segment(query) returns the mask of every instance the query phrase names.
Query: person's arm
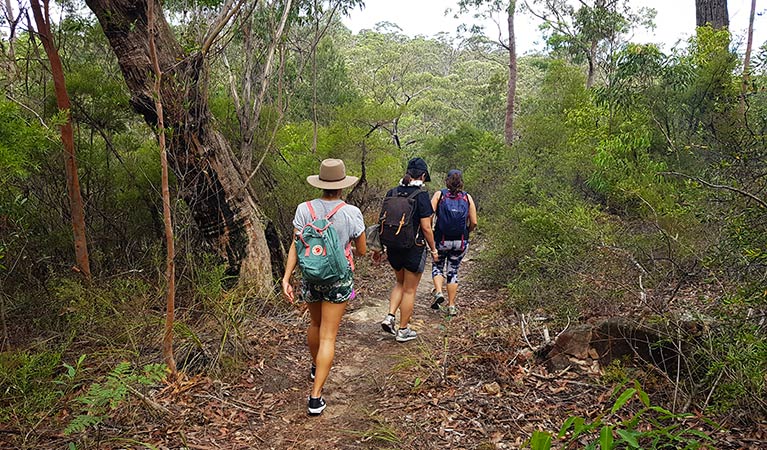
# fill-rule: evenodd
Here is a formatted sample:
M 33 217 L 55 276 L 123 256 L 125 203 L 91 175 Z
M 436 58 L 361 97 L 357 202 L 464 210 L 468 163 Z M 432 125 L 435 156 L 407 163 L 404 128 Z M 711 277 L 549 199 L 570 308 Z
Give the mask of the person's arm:
M 436 225 L 436 220 L 438 220 L 438 217 L 436 217 L 436 213 L 439 202 L 441 198 L 441 191 L 436 191 L 433 196 L 432 195 L 431 202 L 432 208 L 434 212 L 432 216 L 432 222 L 431 226 L 433 230 Z
M 437 209 L 442 192 L 440 191 L 436 191 L 433 196 L 432 195 L 431 202 L 432 208 L 436 215 L 436 213 Z
M 363 214 L 362 216 L 360 209 L 347 204 L 346 208 L 348 208 L 351 231 L 352 253 L 357 256 L 365 256 L 367 250 L 366 231 Z
M 365 256 L 367 250 L 366 243 L 366 236 L 363 231 L 358 237 L 353 239 L 354 244 L 353 251 L 354 255 L 359 256 Z
M 429 248 L 433 258 L 437 259 L 438 254 L 431 225 L 432 216 L 428 216 L 420 219 L 420 226 L 425 240 Z
M 295 233 L 297 233 L 297 229 L 293 229 L 293 237 L 287 258 L 285 270 L 282 281 L 282 290 L 284 295 L 292 305 L 294 301 L 294 291 L 290 281 L 291 276 L 297 265 L 297 253 L 295 245 Z
M 468 230 L 473 232 L 477 225 L 477 211 L 476 206 L 472 197 L 468 193 L 467 195 L 469 202 L 469 217 Z

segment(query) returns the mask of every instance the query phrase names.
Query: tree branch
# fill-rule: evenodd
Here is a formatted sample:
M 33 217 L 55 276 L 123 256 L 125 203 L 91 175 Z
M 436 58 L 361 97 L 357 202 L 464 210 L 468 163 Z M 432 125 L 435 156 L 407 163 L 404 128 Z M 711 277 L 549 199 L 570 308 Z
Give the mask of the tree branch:
M 660 175 L 671 175 L 689 179 L 697 182 L 705 186 L 715 189 L 727 190 L 749 198 L 755 201 L 763 208 L 767 208 L 767 202 L 766 202 L 753 194 L 731 186 L 711 183 L 696 177 L 677 172 L 659 172 Z
M 226 25 L 234 15 L 238 13 L 245 0 L 227 0 L 226 4 L 222 7 L 222 12 L 213 23 L 204 40 L 200 51 L 202 55 L 206 55 L 215 41 L 218 37 Z

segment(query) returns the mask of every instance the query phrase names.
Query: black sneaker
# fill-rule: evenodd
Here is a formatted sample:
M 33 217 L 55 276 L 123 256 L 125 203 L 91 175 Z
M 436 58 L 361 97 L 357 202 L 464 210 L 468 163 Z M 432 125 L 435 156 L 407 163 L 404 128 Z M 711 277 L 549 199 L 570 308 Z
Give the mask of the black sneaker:
M 314 365 L 312 365 L 310 371 L 310 378 L 313 382 L 315 380 L 316 372 L 316 366 Z
M 434 297 L 434 301 L 431 306 L 431 309 L 435 310 L 439 310 L 440 308 L 440 304 L 444 302 L 445 298 L 442 292 L 436 292 L 436 290 L 433 290 L 432 293 Z
M 314 398 L 310 396 L 308 402 L 308 414 L 314 416 L 319 415 L 323 412 L 326 407 L 326 403 L 322 397 L 318 398 Z

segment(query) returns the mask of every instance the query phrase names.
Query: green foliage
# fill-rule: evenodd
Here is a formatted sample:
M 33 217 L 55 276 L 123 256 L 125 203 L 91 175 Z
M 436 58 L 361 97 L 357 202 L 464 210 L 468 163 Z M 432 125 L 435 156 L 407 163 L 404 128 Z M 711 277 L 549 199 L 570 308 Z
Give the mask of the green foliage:
M 30 419 L 37 413 L 52 407 L 60 397 L 62 391 L 51 381 L 56 378 L 57 372 L 61 365 L 61 352 L 47 350 L 38 353 L 28 352 L 8 352 L 0 353 L 0 391 L 3 399 L 0 419 L 8 422 L 11 418 Z
M 43 314 L 34 322 L 37 326 L 53 331 L 68 333 L 78 333 L 111 330 L 108 334 L 111 343 L 117 343 L 124 339 L 131 339 L 130 334 L 117 333 L 116 330 L 124 330 L 135 325 L 133 321 L 125 320 L 138 310 L 144 310 L 147 304 L 153 301 L 155 294 L 146 282 L 137 278 L 116 279 L 108 283 L 85 286 L 77 280 L 62 278 L 51 284 L 52 293 L 47 307 L 58 313 L 53 317 L 48 314 Z
M 73 366 L 63 361 L 62 350 L 49 349 L 36 352 L 30 351 L 6 352 L 0 353 L 0 390 L 2 394 L 0 404 L 0 421 L 11 423 L 33 423 L 53 409 L 62 398 L 78 386 L 85 355 L 80 356 Z
M 31 171 L 36 170 L 39 166 L 37 160 L 38 156 L 52 146 L 50 140 L 54 135 L 38 123 L 28 120 L 22 115 L 19 107 L 3 98 L 0 102 L 0 186 L 5 186 L 14 179 L 21 179 L 27 177 Z
M 107 417 L 108 413 L 117 409 L 129 396 L 135 385 L 150 386 L 160 383 L 167 376 L 167 367 L 163 364 L 147 364 L 141 371 L 133 370 L 129 362 L 121 362 L 112 371 L 105 376 L 103 382 L 94 382 L 85 393 L 75 399 L 84 406 L 85 414 L 80 414 L 73 419 L 64 430 L 64 434 L 80 433 L 89 428 L 94 428 L 101 424 Z
M 557 435 L 557 439 L 566 440 L 568 446 L 575 443 L 586 444 L 583 448 L 596 450 L 629 449 L 696 449 L 705 448 L 713 440 L 709 435 L 686 423 L 691 415 L 675 414 L 659 406 L 652 405 L 648 394 L 644 392 L 638 383 L 634 381 L 634 387 L 630 387 L 622 391 L 613 404 L 610 411 L 602 414 L 592 421 L 579 416 L 571 416 L 563 424 Z M 552 434 L 536 430 L 528 443 L 528 447 L 535 450 L 547 450 L 551 448 Z M 639 410 L 626 411 L 628 404 L 637 400 L 641 406 Z M 614 391 L 615 396 L 624 386 L 620 385 Z
M 747 315 L 747 306 L 742 298 L 732 298 L 723 308 L 719 315 L 726 320 L 722 325 L 702 336 L 691 357 L 691 363 L 705 373 L 701 376 L 707 386 L 712 386 L 707 392 L 710 396 L 708 405 L 715 413 L 730 413 L 737 411 L 748 416 L 758 417 L 767 406 L 764 399 L 767 394 L 767 381 L 764 376 L 767 371 L 767 342 L 763 329 L 753 322 L 734 319 Z
M 554 54 L 568 56 L 576 63 L 582 63 L 590 58 L 594 64 L 599 60 L 609 59 L 609 55 L 604 55 L 614 49 L 624 36 L 634 29 L 641 28 L 654 28 L 655 9 L 647 8 L 632 9 L 629 1 L 601 2 L 603 1 L 581 2 L 577 6 L 561 0 L 535 0 L 532 7 L 539 14 L 543 14 L 546 19 L 541 26 L 548 44 Z
M 18 253 L 18 244 L 25 239 L 30 215 L 34 213 L 28 204 L 29 194 L 23 187 L 26 180 L 40 168 L 40 159 L 45 156 L 54 145 L 52 144 L 53 133 L 39 123 L 25 117 L 18 106 L 2 98 L 0 102 L 0 275 L 9 268 L 5 260 L 6 253 Z

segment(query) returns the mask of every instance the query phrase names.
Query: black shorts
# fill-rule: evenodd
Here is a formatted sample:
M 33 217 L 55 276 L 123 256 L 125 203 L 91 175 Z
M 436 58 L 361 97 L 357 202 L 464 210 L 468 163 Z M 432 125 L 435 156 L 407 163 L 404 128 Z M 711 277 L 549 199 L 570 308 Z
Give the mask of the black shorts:
M 387 249 L 387 257 L 390 264 L 395 271 L 398 271 L 404 268 L 409 271 L 415 273 L 421 273 L 424 271 L 427 255 L 427 247 L 425 246 L 415 246 L 409 249 Z

